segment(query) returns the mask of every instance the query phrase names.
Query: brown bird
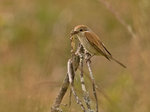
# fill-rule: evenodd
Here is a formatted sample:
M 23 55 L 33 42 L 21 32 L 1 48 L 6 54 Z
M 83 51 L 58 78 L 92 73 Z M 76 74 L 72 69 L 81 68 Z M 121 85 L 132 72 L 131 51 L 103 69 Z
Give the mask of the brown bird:
M 80 42 L 85 49 L 87 51 L 92 55 L 101 55 L 105 57 L 109 60 L 113 60 L 120 65 L 125 68 L 126 68 L 126 66 L 114 58 L 111 54 L 107 49 L 100 39 L 90 28 L 85 25 L 79 25 L 75 27 L 71 33 L 71 36 L 76 35 L 77 35 L 78 38 Z

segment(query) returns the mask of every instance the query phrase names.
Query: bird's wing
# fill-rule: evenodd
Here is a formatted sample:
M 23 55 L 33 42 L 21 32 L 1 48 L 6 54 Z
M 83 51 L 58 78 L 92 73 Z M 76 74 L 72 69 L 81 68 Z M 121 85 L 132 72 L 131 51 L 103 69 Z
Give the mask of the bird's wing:
M 93 47 L 97 50 L 108 59 L 110 59 L 108 58 L 112 56 L 110 52 L 109 52 L 101 41 L 100 39 L 95 33 L 91 32 L 85 32 L 85 36 L 86 38 Z

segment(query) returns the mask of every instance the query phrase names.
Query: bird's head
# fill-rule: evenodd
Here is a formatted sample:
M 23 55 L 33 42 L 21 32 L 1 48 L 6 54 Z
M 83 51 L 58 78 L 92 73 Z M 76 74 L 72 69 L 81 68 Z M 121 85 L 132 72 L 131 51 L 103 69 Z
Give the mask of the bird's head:
M 72 36 L 76 34 L 78 34 L 82 32 L 89 31 L 89 28 L 85 25 L 76 25 L 78 26 L 74 27 L 73 31 L 71 32 L 71 36 Z

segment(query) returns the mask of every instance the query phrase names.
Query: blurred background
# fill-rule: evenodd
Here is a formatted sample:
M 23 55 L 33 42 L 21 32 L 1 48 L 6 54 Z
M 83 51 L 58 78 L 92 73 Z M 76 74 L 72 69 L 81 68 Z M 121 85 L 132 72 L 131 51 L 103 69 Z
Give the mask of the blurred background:
M 149 60 L 150 56 L 150 45 L 150 0 L 107 0 L 111 6 L 120 16 L 125 23 L 131 26 L 136 35 L 136 36 L 131 35 L 130 31 L 130 27 L 128 27 L 129 31 L 125 25 L 121 24 L 114 14 L 101 2 L 103 0 L 26 0 L 1 0 L 0 3 L 0 112 L 48 112 L 58 93 L 67 70 L 66 67 L 67 61 L 70 56 L 70 45 L 69 34 L 73 27 L 79 24 L 83 24 L 87 25 L 99 35 L 102 35 L 101 38 L 111 53 L 119 60 L 127 66 L 126 70 L 114 62 L 109 62 L 103 57 L 94 57 L 92 60 L 92 67 L 96 82 L 100 84 L 111 101 L 109 101 L 98 91 L 99 105 L 103 112 L 150 112 L 150 96 L 149 98 L 150 91 L 150 68 Z M 73 101 L 70 112 L 81 112 L 80 107 L 75 102 L 74 97 L 71 97 Z M 94 99 L 91 90 L 92 90 L 90 82 L 85 73 L 86 83 L 87 86 L 94 104 Z M 81 89 L 79 81 L 79 72 L 78 70 L 75 85 L 81 97 Z M 68 100 L 69 90 L 63 100 L 62 104 L 67 104 Z M 61 105 L 64 111 L 69 111 L 68 107 Z M 85 65 L 83 70 L 87 71 L 87 67 Z

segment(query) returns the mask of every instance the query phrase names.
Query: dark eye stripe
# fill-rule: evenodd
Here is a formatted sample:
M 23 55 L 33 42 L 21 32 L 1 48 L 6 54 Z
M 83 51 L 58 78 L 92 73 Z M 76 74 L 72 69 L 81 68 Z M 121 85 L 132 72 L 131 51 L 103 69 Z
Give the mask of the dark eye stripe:
M 80 29 L 80 31 L 83 31 L 83 29 Z

